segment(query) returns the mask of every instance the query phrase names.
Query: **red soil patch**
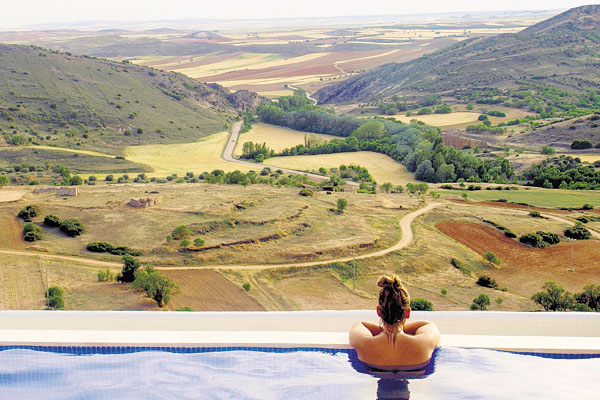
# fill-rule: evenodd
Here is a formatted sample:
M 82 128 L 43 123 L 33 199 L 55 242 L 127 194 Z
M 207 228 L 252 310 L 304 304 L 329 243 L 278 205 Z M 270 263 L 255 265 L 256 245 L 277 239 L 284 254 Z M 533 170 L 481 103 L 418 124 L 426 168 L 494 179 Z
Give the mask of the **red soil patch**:
M 0 230 L 0 247 L 6 249 L 21 249 L 25 248 L 25 243 L 22 238 L 22 230 L 18 220 L 16 216 L 6 213 L 0 213 L 0 226 L 2 227 Z
M 558 214 L 569 214 L 573 211 L 550 208 L 539 207 L 519 204 L 508 202 L 482 201 L 476 202 L 470 202 L 468 204 L 472 204 L 488 206 L 502 208 L 519 209 L 531 211 L 536 210 L 540 212 L 546 212 Z M 451 201 L 458 203 L 465 203 L 461 200 L 452 199 Z M 600 211 L 600 210 L 587 210 L 593 212 Z
M 176 309 L 186 307 L 190 307 L 196 311 L 263 311 L 264 309 L 258 302 L 251 297 L 242 289 L 234 285 L 216 272 L 211 270 L 161 270 L 162 273 L 180 286 L 181 293 L 172 297 L 169 307 L 171 309 Z
M 571 291 L 581 291 L 584 286 L 590 283 L 600 284 L 600 241 L 594 240 L 576 241 L 573 246 L 574 262 L 575 273 L 570 272 L 572 244 L 568 243 L 560 243 L 544 249 L 533 249 L 505 236 L 502 232 L 492 227 L 474 223 L 454 221 L 444 221 L 435 225 L 439 230 L 481 255 L 488 251 L 493 252 L 502 262 L 501 268 L 488 270 L 491 276 L 498 280 L 500 286 L 506 286 L 510 291 L 529 296 L 533 293 L 539 291 L 544 282 L 552 280 Z
M 237 57 L 244 53 L 238 52 L 232 53 L 199 59 L 200 60 L 190 62 L 186 62 L 182 64 L 178 64 L 173 66 L 168 66 L 167 70 L 175 70 L 194 67 L 226 61 Z M 198 58 L 203 56 L 201 55 L 194 55 L 185 57 L 185 59 L 179 61 L 187 61 L 192 58 Z M 173 62 L 169 59 L 159 63 L 158 61 L 159 65 Z

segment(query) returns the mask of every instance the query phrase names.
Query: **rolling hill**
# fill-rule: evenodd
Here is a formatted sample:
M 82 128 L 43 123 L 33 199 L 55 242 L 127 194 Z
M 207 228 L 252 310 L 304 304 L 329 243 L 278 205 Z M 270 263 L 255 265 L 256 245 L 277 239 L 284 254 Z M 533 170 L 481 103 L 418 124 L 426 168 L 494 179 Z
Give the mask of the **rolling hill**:
M 597 72 L 600 65 L 600 4 L 575 8 L 532 26 L 516 34 L 506 34 L 485 38 L 481 37 L 462 41 L 450 47 L 409 62 L 387 64 L 337 83 L 324 87 L 315 94 L 320 103 L 351 103 L 383 100 L 394 95 L 411 95 L 419 97 L 444 94 L 462 95 L 467 89 L 484 88 L 537 90 L 541 87 L 568 92 L 562 96 L 574 96 L 589 89 L 596 91 L 600 88 L 600 78 Z
M 33 143 L 92 150 L 119 155 L 123 147 L 138 144 L 191 142 L 209 134 L 224 130 L 237 113 L 257 105 L 261 100 L 256 94 L 246 91 L 231 93 L 220 85 L 200 83 L 181 74 L 160 71 L 145 67 L 47 50 L 37 47 L 0 44 L 0 145 Z

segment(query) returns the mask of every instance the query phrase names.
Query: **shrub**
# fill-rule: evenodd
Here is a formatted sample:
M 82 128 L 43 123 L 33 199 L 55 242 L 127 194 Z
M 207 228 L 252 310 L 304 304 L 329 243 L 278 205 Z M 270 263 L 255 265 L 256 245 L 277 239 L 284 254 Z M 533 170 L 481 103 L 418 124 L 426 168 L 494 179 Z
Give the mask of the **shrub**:
M 170 295 L 176 293 L 178 289 L 177 285 L 169 279 L 165 277 L 159 272 L 150 267 L 146 267 L 144 270 L 140 270 L 136 275 L 136 276 L 132 286 L 143 289 L 148 297 L 152 298 L 157 304 L 161 308 L 170 302 Z
M 203 239 L 201 238 L 198 238 L 194 239 L 194 245 L 198 247 L 204 246 L 205 243 Z
M 571 145 L 571 149 L 587 149 L 592 148 L 592 143 L 588 140 L 578 139 L 574 139 Z
M 443 296 L 447 295 L 448 291 L 447 293 L 447 290 L 444 288 L 441 289 L 441 293 Z
M 337 201 L 337 209 L 339 214 L 340 214 L 344 211 L 343 210 L 347 208 L 348 203 L 346 199 L 342 198 L 338 198 Z
M 181 225 L 177 227 L 176 227 L 171 234 L 172 238 L 178 240 L 185 238 L 191 237 L 191 233 L 189 227 L 185 225 Z
M 575 226 L 568 228 L 564 231 L 565 236 L 566 236 L 572 239 L 581 240 L 585 240 L 590 239 L 591 235 L 590 231 L 585 228 L 582 224 L 578 223 Z
M 23 240 L 31 242 L 43 239 L 42 238 L 42 228 L 30 222 L 30 223 L 25 224 L 22 231 L 23 235 Z
M 541 231 L 537 231 L 536 234 L 540 236 L 544 242 L 550 245 L 556 244 L 560 242 L 560 236 L 556 234 L 548 232 Z
M 473 303 L 471 304 L 470 309 L 474 311 L 477 310 L 482 311 L 486 311 L 488 306 L 491 304 L 489 296 L 485 294 L 480 294 L 480 295 L 473 299 Z
M 51 309 L 64 309 L 64 292 L 60 287 L 56 286 L 52 286 L 48 288 L 48 292 L 45 294 L 48 299 L 48 307 Z
M 500 265 L 501 263 L 501 262 L 493 252 L 489 251 L 487 251 L 483 256 L 485 260 L 495 265 Z
M 488 120 L 488 116 L 484 114 L 481 114 L 480 116 L 479 114 L 478 121 L 483 121 Z
M 434 311 L 433 305 L 429 300 L 421 298 L 414 298 L 416 299 L 411 299 L 410 306 L 412 310 L 419 311 Z
M 498 284 L 497 283 L 494 279 L 489 276 L 485 275 L 481 275 L 478 279 L 476 283 L 480 286 L 494 289 L 498 288 Z
M 463 273 L 468 276 L 471 276 L 471 271 L 464 267 L 460 261 L 454 258 L 452 258 L 450 262 L 452 266 L 453 266 L 459 270 Z
M 299 190 L 299 195 L 308 197 L 313 196 L 313 191 L 310 189 L 306 188 Z
M 107 268 L 106 270 L 99 270 L 97 275 L 98 279 L 99 282 L 104 281 L 113 281 L 114 279 L 114 275 L 112 271 L 109 271 L 111 270 Z
M 491 116 L 502 117 L 506 117 L 506 114 L 504 112 L 495 110 L 491 110 L 487 112 L 487 115 Z
M 534 248 L 544 248 L 548 246 L 549 244 L 544 241 L 540 235 L 532 233 L 528 234 L 526 234 L 520 237 L 519 241 L 524 244 Z
M 529 213 L 529 216 L 533 218 L 542 218 L 542 217 L 539 211 L 534 210 Z
M 556 150 L 550 146 L 548 145 L 542 145 L 540 153 L 543 155 L 552 155 L 556 153 Z
M 40 211 L 40 210 L 39 206 L 35 205 L 29 205 L 25 207 L 18 213 L 18 215 L 17 216 L 22 219 L 26 222 L 29 222 L 38 215 L 39 215 Z
M 61 222 L 60 218 L 54 215 L 46 215 L 43 222 L 46 226 L 52 227 L 56 227 L 60 226 Z
M 582 206 L 582 210 L 591 210 L 595 208 L 591 205 L 586 203 Z
M 250 283 L 244 283 L 242 286 L 245 291 L 247 292 L 249 291 L 251 287 Z
M 190 240 L 186 239 L 182 239 L 180 243 L 180 247 L 185 248 L 189 246 L 190 244 Z
M 85 230 L 84 226 L 78 219 L 74 218 L 70 218 L 65 220 L 60 224 L 60 228 L 62 232 L 63 232 L 69 236 L 73 237 L 81 235 Z

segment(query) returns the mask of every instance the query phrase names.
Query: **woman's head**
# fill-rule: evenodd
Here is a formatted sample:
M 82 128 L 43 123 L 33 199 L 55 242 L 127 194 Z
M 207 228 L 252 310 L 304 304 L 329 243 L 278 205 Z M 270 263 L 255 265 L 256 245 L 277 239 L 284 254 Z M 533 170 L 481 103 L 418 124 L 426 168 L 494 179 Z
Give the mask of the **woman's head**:
M 391 326 L 401 323 L 407 318 L 410 310 L 410 297 L 408 293 L 397 276 L 395 275 L 391 277 L 385 276 L 379 278 L 378 285 L 381 289 L 379 295 L 379 303 L 377 308 L 378 314 L 384 323 Z

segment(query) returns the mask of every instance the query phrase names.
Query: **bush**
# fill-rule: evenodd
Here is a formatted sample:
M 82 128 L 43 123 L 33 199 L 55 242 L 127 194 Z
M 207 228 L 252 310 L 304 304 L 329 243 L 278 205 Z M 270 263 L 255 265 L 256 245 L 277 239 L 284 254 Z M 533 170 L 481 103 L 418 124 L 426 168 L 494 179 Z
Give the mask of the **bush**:
M 106 270 L 99 270 L 97 275 L 98 279 L 99 282 L 104 281 L 113 281 L 114 279 L 114 275 L 112 271 L 109 271 L 111 270 L 107 268 Z
M 579 223 L 578 222 L 575 226 L 568 228 L 564 231 L 565 236 L 572 239 L 579 240 L 586 240 L 591 238 L 591 234 L 589 230 L 587 230 L 584 226 Z
M 48 292 L 45 294 L 48 299 L 48 307 L 51 309 L 64 309 L 64 292 L 60 287 L 56 286 L 52 286 L 48 288 Z
M 552 155 L 556 153 L 556 150 L 550 146 L 546 145 L 542 145 L 540 153 L 543 155 Z
M 313 196 L 313 192 L 314 193 L 311 189 L 306 188 L 299 190 L 299 195 L 308 197 Z
M 247 292 L 249 291 L 251 287 L 250 283 L 244 283 L 242 286 L 245 291 Z
M 178 286 L 173 282 L 151 267 L 147 267 L 143 270 L 141 270 L 136 275 L 133 285 L 135 287 L 143 289 L 148 297 L 152 298 L 157 304 L 161 308 L 169 303 L 170 299 L 170 295 L 176 293 L 178 290 Z
M 200 247 L 204 246 L 205 243 L 203 239 L 201 238 L 197 238 L 195 239 L 194 240 L 194 244 L 196 247 Z
M 487 112 L 487 115 L 491 116 L 502 117 L 506 117 L 506 114 L 504 112 L 495 110 L 491 110 Z
M 488 116 L 484 114 L 481 114 L 480 116 L 479 114 L 478 121 L 483 121 L 488 120 Z
M 536 210 L 529 212 L 529 216 L 533 218 L 542 218 L 542 217 L 539 211 L 534 211 Z
M 60 225 L 60 230 L 69 236 L 73 237 L 81 235 L 85 230 L 84 226 L 78 219 L 74 218 L 70 218 L 63 221 Z
M 40 211 L 40 210 L 39 206 L 35 205 L 29 205 L 25 207 L 18 213 L 18 215 L 17 216 L 22 219 L 26 222 L 29 222 L 38 215 L 39 215 Z
M 481 275 L 478 279 L 476 283 L 480 286 L 494 289 L 498 288 L 498 284 L 497 283 L 494 279 L 489 276 L 485 275 Z
M 487 251 L 483 256 L 485 260 L 495 265 L 500 265 L 501 263 L 501 262 L 493 252 L 489 251 Z
M 468 276 L 472 276 L 471 271 L 470 271 L 462 265 L 462 264 L 458 259 L 452 258 L 450 262 L 452 266 L 453 266 L 459 270 L 463 273 Z
M 560 241 L 560 236 L 556 234 L 548 232 L 541 231 L 537 231 L 536 234 L 540 236 L 544 242 L 548 244 L 549 245 L 558 244 Z
M 46 215 L 43 222 L 46 226 L 52 227 L 56 227 L 60 226 L 61 222 L 60 218 L 54 215 Z
M 347 208 L 348 203 L 346 199 L 342 198 L 338 198 L 337 201 L 337 209 L 339 214 L 340 214 L 344 211 L 343 210 Z
M 42 238 L 42 228 L 30 222 L 30 223 L 25 224 L 22 231 L 23 235 L 23 240 L 31 242 L 43 239 Z
M 182 239 L 180 243 L 180 247 L 185 248 L 189 246 L 190 245 L 190 241 L 187 239 Z
M 542 238 L 539 234 L 529 233 L 531 234 L 526 234 L 520 237 L 519 241 L 524 244 L 534 248 L 544 248 L 548 246 L 549 244 L 542 240 Z
M 416 299 L 411 299 L 410 306 L 412 310 L 417 311 L 434 311 L 433 304 L 428 300 L 421 298 L 414 298 Z
M 574 139 L 571 145 L 571 149 L 577 149 L 575 150 L 582 149 L 588 149 L 592 148 L 592 143 L 588 140 L 578 139 Z
M 172 238 L 178 240 L 185 238 L 191 237 L 191 233 L 189 227 L 185 225 L 181 225 L 177 227 L 176 227 L 171 234 Z

